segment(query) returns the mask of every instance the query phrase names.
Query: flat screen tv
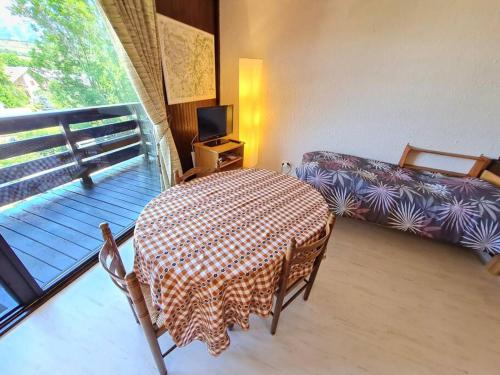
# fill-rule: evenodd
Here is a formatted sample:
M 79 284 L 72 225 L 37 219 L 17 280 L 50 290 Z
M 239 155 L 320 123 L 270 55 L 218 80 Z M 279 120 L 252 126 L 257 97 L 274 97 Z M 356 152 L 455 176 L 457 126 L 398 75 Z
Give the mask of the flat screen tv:
M 223 106 L 203 107 L 197 108 L 198 133 L 199 141 L 201 142 L 222 137 L 232 133 L 233 129 L 233 105 L 221 105 Z

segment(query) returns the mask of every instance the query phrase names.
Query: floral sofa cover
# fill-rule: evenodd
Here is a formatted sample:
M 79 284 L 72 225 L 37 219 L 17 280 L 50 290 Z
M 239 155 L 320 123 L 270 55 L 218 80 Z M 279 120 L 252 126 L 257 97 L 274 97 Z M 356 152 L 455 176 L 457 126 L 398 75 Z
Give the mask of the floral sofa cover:
M 373 222 L 392 228 L 435 239 L 446 241 L 493 255 L 500 254 L 500 188 L 480 179 L 465 177 L 451 177 L 436 173 L 414 171 L 384 162 L 331 152 L 318 152 L 304 153 L 302 165 L 296 168 L 296 174 L 302 180 L 312 185 L 323 194 L 331 209 L 335 214 Z

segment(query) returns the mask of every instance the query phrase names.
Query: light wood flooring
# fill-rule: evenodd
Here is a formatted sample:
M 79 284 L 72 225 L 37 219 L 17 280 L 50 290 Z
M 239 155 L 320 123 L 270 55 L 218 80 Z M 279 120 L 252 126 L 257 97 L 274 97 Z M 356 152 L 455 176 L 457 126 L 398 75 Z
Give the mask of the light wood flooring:
M 218 358 L 211 357 L 203 344 L 198 342 L 176 350 L 166 358 L 170 375 L 193 374 L 469 374 L 489 375 L 500 374 L 500 280 L 490 276 L 475 255 L 464 249 L 418 238 L 372 225 L 344 219 L 338 221 L 333 233 L 327 258 L 323 263 L 309 301 L 296 300 L 282 315 L 276 337 L 269 334 L 270 321 L 255 317 L 251 321 L 251 330 L 244 332 L 237 328 L 230 333 L 231 347 Z M 0 374 L 19 374 L 156 374 L 155 367 L 140 329 L 135 323 L 125 300 L 99 267 L 95 267 L 0 340 Z M 130 265 L 131 249 L 129 241 L 124 247 Z

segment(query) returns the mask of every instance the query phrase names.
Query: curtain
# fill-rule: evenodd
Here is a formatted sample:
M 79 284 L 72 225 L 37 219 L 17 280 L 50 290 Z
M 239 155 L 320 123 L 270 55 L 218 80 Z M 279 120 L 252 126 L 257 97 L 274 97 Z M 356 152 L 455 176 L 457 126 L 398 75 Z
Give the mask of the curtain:
M 161 56 L 157 31 L 155 0 L 100 0 L 101 7 L 114 30 L 126 54 L 125 62 L 138 94 L 153 125 L 162 179 L 162 185 L 164 189 L 173 185 L 173 176 L 175 169 L 182 173 L 178 153 L 168 124 L 163 85 Z

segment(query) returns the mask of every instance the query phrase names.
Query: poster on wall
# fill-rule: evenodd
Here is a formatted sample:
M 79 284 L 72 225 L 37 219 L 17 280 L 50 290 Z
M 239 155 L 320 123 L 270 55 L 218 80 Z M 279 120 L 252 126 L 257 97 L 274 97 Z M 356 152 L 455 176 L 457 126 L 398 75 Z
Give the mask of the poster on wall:
M 161 54 L 167 94 L 168 104 L 174 104 L 216 98 L 215 64 L 215 58 L 214 35 L 177 21 L 157 13 L 158 26 Z

